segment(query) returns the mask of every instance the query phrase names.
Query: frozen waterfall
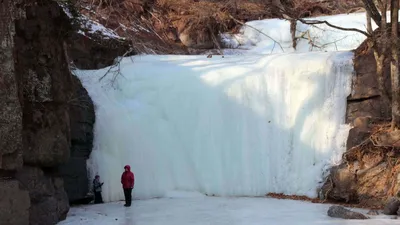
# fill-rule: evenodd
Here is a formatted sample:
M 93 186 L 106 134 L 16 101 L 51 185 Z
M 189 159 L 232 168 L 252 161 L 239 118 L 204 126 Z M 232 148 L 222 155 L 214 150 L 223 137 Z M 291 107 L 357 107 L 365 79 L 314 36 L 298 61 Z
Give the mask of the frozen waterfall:
M 107 69 L 95 71 L 75 71 L 92 98 L 96 107 L 95 142 L 89 165 L 92 175 L 99 174 L 104 182 L 103 197 L 106 202 L 123 199 L 120 177 L 125 164 L 130 164 L 137 180 L 133 194 L 135 198 L 162 197 L 175 190 L 190 191 L 219 196 L 262 196 L 270 192 L 303 195 L 315 197 L 319 183 L 323 180 L 323 173 L 330 166 L 339 162 L 345 147 L 349 126 L 345 125 L 346 97 L 351 93 L 352 52 L 320 53 L 238 56 L 207 58 L 203 56 L 139 56 L 123 59 L 121 66 L 121 74 L 112 84 L 112 73 L 100 82 L 98 81 Z

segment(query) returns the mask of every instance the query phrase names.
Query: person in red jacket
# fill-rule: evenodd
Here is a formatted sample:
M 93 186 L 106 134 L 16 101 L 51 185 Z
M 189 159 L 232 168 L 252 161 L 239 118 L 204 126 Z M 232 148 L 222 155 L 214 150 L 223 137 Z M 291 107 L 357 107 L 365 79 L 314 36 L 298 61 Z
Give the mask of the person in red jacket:
M 127 207 L 129 207 L 131 206 L 132 196 L 132 189 L 134 188 L 135 178 L 134 180 L 134 175 L 131 171 L 131 167 L 128 165 L 127 164 L 124 168 L 125 170 L 122 175 L 121 178 L 121 182 L 123 187 L 125 199 L 125 203 L 127 203 L 123 206 Z

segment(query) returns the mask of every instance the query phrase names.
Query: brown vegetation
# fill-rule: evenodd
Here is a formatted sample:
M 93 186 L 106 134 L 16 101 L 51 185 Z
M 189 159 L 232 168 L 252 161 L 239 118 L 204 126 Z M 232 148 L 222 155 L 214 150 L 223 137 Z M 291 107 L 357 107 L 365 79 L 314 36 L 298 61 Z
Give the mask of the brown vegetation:
M 121 1 L 111 0 L 78 0 L 78 5 L 83 13 L 96 20 L 119 33 L 119 34 L 132 40 L 137 52 L 152 53 L 190 54 L 191 49 L 208 49 L 219 48 L 218 35 L 223 32 L 237 32 L 244 22 L 268 18 L 278 18 L 283 16 L 274 5 L 274 0 L 125 0 Z M 362 6 L 360 1 L 343 0 L 339 1 L 331 0 L 317 1 L 307 0 L 295 0 L 291 6 L 296 12 L 300 12 L 303 17 L 335 14 L 356 11 Z M 289 1 L 283 1 L 286 5 Z
M 265 196 L 268 197 L 278 199 L 287 199 L 299 201 L 305 201 L 313 203 L 326 204 L 335 204 L 353 208 L 375 209 L 381 209 L 384 207 L 374 207 L 369 205 L 357 204 L 346 203 L 333 201 L 328 199 L 324 199 L 324 200 L 317 198 L 312 198 L 305 196 L 291 195 L 287 195 L 280 193 L 270 193 Z

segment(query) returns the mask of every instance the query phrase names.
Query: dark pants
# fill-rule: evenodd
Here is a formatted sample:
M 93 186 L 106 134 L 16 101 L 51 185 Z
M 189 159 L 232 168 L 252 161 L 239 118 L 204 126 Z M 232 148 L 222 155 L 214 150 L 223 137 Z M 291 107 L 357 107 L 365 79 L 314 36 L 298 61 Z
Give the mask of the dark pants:
M 124 194 L 125 198 L 126 206 L 131 206 L 132 196 L 132 188 L 124 188 Z
M 96 204 L 103 203 L 103 201 L 102 197 L 101 192 L 94 192 L 94 203 Z

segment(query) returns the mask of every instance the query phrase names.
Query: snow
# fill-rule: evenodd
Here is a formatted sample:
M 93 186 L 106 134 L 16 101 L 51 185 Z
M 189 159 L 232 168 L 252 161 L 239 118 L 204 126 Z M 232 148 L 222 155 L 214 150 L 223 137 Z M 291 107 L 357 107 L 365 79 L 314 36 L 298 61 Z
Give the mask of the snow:
M 265 20 L 251 21 L 246 23 L 246 26 L 243 26 L 239 34 L 223 34 L 221 37 L 225 47 L 230 48 L 234 48 L 240 50 L 246 50 L 246 54 L 262 54 L 299 52 L 320 51 L 336 51 L 351 50 L 357 48 L 366 38 L 363 34 L 353 31 L 344 31 L 332 28 L 324 24 L 320 25 L 307 25 L 297 21 L 296 36 L 299 40 L 295 51 L 292 47 L 292 40 L 290 32 L 290 24 L 288 20 L 272 19 Z M 366 18 L 365 13 L 355 13 L 353 14 L 346 14 L 331 16 L 326 16 L 306 19 L 309 20 L 314 20 L 327 21 L 332 24 L 345 28 L 355 28 L 366 32 Z M 235 52 L 227 51 L 226 54 L 235 54 Z M 373 30 L 377 27 L 373 22 Z M 276 42 L 281 44 L 282 50 Z
M 267 224 L 276 225 L 288 225 L 292 224 L 299 225 L 371 225 L 400 224 L 400 220 L 394 220 L 384 216 L 374 216 L 369 220 L 347 220 L 335 219 L 328 217 L 326 213 L 330 205 L 314 204 L 306 202 L 265 198 L 224 198 L 202 197 L 188 197 L 190 198 L 158 199 L 132 201 L 134 202 L 131 208 L 124 208 L 120 202 L 107 204 L 87 206 L 72 208 L 66 221 L 59 223 L 59 225 L 87 225 L 91 224 L 102 225 L 143 225 L 185 225 L 189 224 L 194 225 L 206 225 L 210 224 L 227 225 L 263 225 Z M 365 213 L 365 210 L 354 210 Z
M 215 196 L 263 196 L 270 192 L 316 197 L 318 187 L 323 180 L 324 173 L 331 165 L 338 164 L 346 142 L 349 126 L 345 125 L 346 98 L 351 92 L 352 52 L 325 53 L 293 54 L 219 57 L 207 58 L 203 56 L 139 56 L 121 60 L 121 74 L 111 87 L 111 74 L 100 82 L 98 81 L 108 68 L 96 71 L 75 71 L 96 105 L 96 117 L 94 147 L 89 163 L 92 175 L 99 174 L 104 182 L 103 197 L 106 202 L 124 199 L 119 178 L 125 164 L 131 164 L 137 182 L 134 191 L 135 197 L 141 199 L 166 196 L 168 192 L 176 190 L 193 191 Z
M 68 17 L 76 21 L 80 24 L 80 28 L 77 32 L 85 36 L 88 36 L 88 34 L 101 34 L 103 39 L 123 39 L 125 38 L 121 37 L 112 30 L 103 26 L 103 25 L 95 21 L 84 15 L 81 14 L 75 18 L 72 14 L 70 10 L 67 5 L 67 4 L 63 3 L 59 3 L 62 8 Z
M 85 15 L 81 15 L 81 17 L 79 18 L 81 25 L 81 30 L 90 34 L 94 34 L 98 33 L 102 35 L 104 39 L 110 39 L 114 38 L 119 39 L 124 39 L 121 37 L 112 30 L 103 26 L 103 25 L 97 22 L 90 19 L 86 16 Z

